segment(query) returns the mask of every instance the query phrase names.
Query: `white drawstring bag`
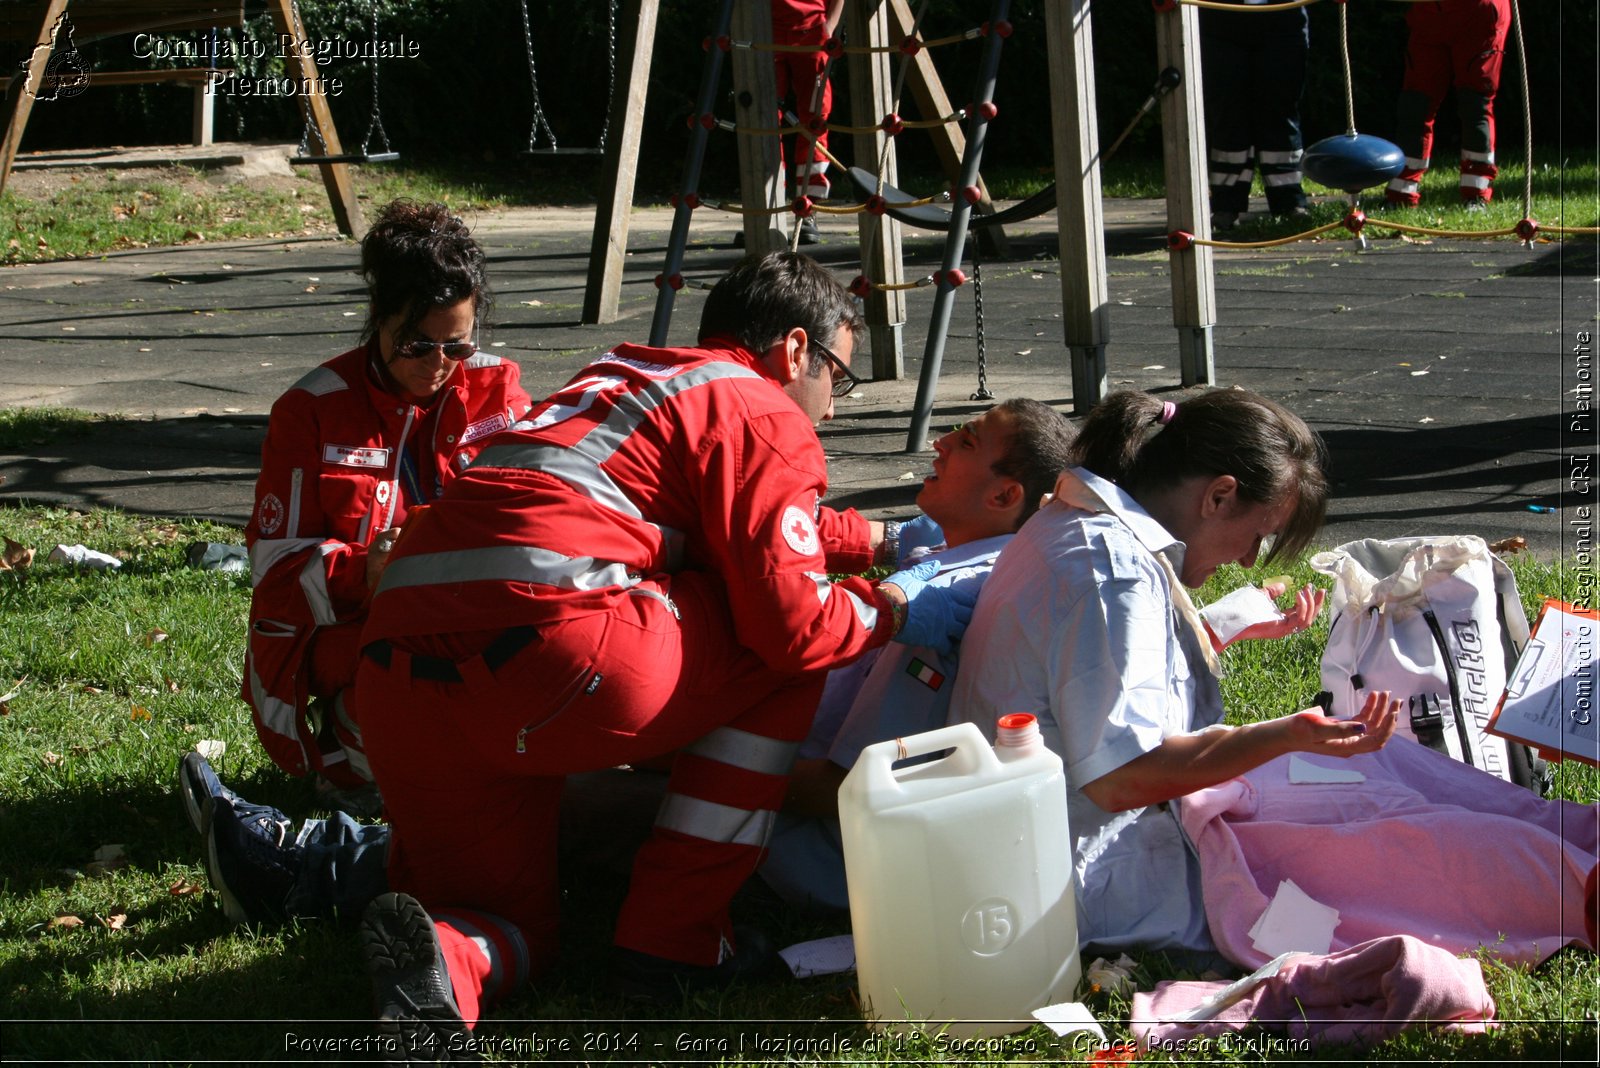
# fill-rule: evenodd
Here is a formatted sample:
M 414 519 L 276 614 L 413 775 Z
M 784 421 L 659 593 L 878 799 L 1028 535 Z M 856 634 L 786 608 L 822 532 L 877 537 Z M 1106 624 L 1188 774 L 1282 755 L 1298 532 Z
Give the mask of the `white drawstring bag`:
M 1506 686 L 1508 675 L 1530 634 L 1513 573 L 1477 536 L 1358 540 L 1312 557 L 1310 567 L 1334 578 L 1328 643 L 1321 662 L 1322 702 L 1332 717 L 1348 718 L 1358 711 L 1369 692 L 1386 690 L 1403 702 L 1398 733 L 1508 781 L 1542 792 L 1542 765 L 1526 747 L 1484 732 Z

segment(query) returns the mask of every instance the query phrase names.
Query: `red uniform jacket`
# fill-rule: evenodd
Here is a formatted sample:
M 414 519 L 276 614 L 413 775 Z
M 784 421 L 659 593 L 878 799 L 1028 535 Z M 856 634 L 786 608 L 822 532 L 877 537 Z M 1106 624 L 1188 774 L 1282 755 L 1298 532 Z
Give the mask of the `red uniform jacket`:
M 482 352 L 463 362 L 427 410 L 386 391 L 373 364 L 375 345 L 345 352 L 310 372 L 277 400 L 272 408 L 252 516 L 246 530 L 254 585 L 243 691 L 263 745 L 278 765 L 296 775 L 321 768 L 321 757 L 311 738 L 306 713 L 311 696 L 304 671 L 309 642 L 319 627 L 361 621 L 367 608 L 366 547 L 378 533 L 403 521 L 407 502 L 430 499 L 474 457 L 489 436 L 512 425 L 530 406 L 516 364 Z
M 487 631 L 607 610 L 648 578 L 670 593 L 670 574 L 681 569 L 715 573 L 724 578 L 738 640 L 776 670 L 796 672 L 831 667 L 889 639 L 891 615 L 870 583 L 860 578 L 829 583 L 827 571 L 858 572 L 871 565 L 868 525 L 861 515 L 819 507 L 827 477 L 821 445 L 806 415 L 766 373 L 755 354 L 738 348 L 672 350 L 622 345 L 585 370 L 492 444 L 406 532 L 387 566 L 362 639 Z

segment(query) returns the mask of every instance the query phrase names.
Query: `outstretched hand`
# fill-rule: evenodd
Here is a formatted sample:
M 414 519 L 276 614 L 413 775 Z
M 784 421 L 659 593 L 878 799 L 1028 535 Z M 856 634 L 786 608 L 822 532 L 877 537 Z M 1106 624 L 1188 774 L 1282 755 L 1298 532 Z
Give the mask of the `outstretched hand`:
M 906 618 L 893 639 L 904 644 L 924 646 L 940 653 L 950 653 L 970 622 L 977 595 L 975 583 L 956 586 L 935 586 L 928 583 L 938 572 L 938 564 L 928 560 L 896 573 L 881 581 L 880 586 L 893 588 L 895 593 L 884 592 L 892 599 L 898 596 L 904 598 Z
M 1309 628 L 1321 612 L 1325 601 L 1325 592 L 1309 583 L 1296 592 L 1295 604 L 1278 619 L 1251 625 L 1239 633 L 1233 640 L 1254 640 L 1283 638 Z M 1286 585 L 1280 582 L 1270 582 L 1261 587 L 1268 597 L 1275 601 L 1285 593 Z
M 1344 720 L 1330 718 L 1317 709 L 1307 709 L 1287 717 L 1283 721 L 1290 733 L 1292 748 L 1296 751 L 1340 757 L 1347 757 L 1380 750 L 1395 733 L 1401 701 L 1390 697 L 1387 691 L 1370 692 L 1362 707 L 1352 719 Z

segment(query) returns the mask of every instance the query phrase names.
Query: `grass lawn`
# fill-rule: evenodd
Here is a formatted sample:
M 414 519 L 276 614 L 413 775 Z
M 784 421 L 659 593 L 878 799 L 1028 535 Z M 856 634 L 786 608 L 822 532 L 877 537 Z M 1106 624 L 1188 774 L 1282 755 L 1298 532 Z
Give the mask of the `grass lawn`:
M 0 996 L 5 1060 L 180 1063 L 269 1059 L 336 1060 L 321 1043 L 344 1038 L 343 1059 L 363 1060 L 367 989 L 351 929 L 331 922 L 258 930 L 232 928 L 211 891 L 174 787 L 177 759 L 201 741 L 226 743 L 217 768 L 247 797 L 280 805 L 296 818 L 315 814 L 310 790 L 278 773 L 262 753 L 237 692 L 249 591 L 247 577 L 188 569 L 182 552 L 189 541 L 238 541 L 236 530 L 202 523 L 28 506 L 0 509 L 0 534 L 39 553 L 32 566 L 0 570 Z M 792 1062 L 1036 1062 L 1081 1059 L 1088 1051 L 1037 1027 L 974 1054 L 927 1033 L 879 1045 L 859 1020 L 851 977 L 836 977 L 695 998 L 670 1018 L 629 1020 L 604 986 L 605 945 L 623 884 L 602 871 L 566 869 L 567 931 L 564 959 L 551 975 L 496 1010 L 476 1035 L 496 1061 L 789 1062 L 780 1045 L 755 1046 L 757 1036 L 820 1042 Z M 1594 954 L 1568 949 L 1531 972 L 1484 962 L 1503 1027 L 1480 1037 L 1411 1032 L 1370 1051 L 1337 1050 L 1306 1054 L 1263 1035 L 1145 1061 L 1353 1059 L 1374 1063 L 1455 1060 L 1531 1062 L 1594 1059 L 1600 967 Z M 1224 690 L 1231 708 L 1274 716 L 1306 705 L 1317 688 L 1321 629 L 1282 642 L 1248 644 L 1235 652 Z M 844 921 L 798 918 L 753 891 L 736 908 L 786 942 L 843 932 Z M 1550 563 L 1515 560 L 1526 605 L 1575 589 L 1575 572 Z M 57 542 L 85 544 L 123 559 L 120 571 L 78 571 L 43 560 Z M 1572 800 L 1600 801 L 1600 777 L 1587 768 L 1561 767 L 1557 790 Z M 1113 1039 L 1128 1037 L 1125 999 L 1089 993 L 1086 997 Z M 1182 974 L 1158 956 L 1147 956 L 1135 972 L 1140 987 Z M 1213 581 L 1210 596 L 1241 581 L 1236 570 Z

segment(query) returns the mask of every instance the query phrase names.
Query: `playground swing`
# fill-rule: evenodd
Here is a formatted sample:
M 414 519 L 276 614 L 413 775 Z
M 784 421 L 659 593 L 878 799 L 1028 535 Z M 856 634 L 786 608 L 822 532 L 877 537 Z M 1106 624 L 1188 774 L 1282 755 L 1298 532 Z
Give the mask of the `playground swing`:
M 330 154 L 321 132 L 307 114 L 297 152 L 288 162 L 297 165 L 348 164 L 368 164 L 392 162 L 399 159 L 399 153 L 391 148 L 381 117 L 379 73 L 380 69 L 379 55 L 381 50 L 378 0 L 371 0 L 371 53 L 368 60 L 371 73 L 371 101 L 369 121 L 359 152 Z M 307 40 L 298 1 L 290 3 L 296 30 L 302 41 Z M 375 133 L 381 144 L 380 151 L 371 151 Z M 310 143 L 315 137 L 318 152 L 312 152 Z
M 608 93 L 605 117 L 596 144 L 591 147 L 561 147 L 546 117 L 543 107 L 534 52 L 531 19 L 527 0 L 521 0 L 521 11 L 532 96 L 533 111 L 529 132 L 527 148 L 520 154 L 529 157 L 547 157 L 581 155 L 604 155 L 616 88 L 618 21 L 618 0 L 608 0 Z M 548 145 L 543 147 L 539 145 L 541 131 Z

